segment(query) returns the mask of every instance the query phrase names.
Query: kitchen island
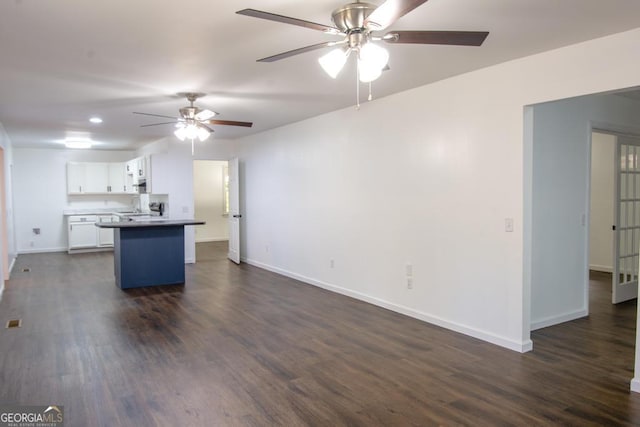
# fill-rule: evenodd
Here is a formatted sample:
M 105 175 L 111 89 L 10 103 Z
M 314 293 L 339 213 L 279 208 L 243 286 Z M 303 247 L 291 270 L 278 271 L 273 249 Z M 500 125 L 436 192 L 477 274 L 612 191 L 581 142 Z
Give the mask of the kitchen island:
M 184 226 L 206 224 L 202 221 L 192 220 L 153 220 L 126 221 L 106 223 L 95 223 L 96 227 L 114 229 L 114 268 L 116 285 L 122 289 L 175 284 L 185 283 L 184 235 Z

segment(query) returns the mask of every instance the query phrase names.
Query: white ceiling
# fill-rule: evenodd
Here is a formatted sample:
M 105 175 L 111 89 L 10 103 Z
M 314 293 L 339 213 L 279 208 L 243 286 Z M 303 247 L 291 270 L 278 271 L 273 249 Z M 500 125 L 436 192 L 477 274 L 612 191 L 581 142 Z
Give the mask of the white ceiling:
M 153 118 L 134 115 L 134 111 L 173 116 L 187 101 L 175 96 L 176 92 L 195 91 L 207 93 L 196 105 L 218 111 L 221 119 L 255 122 L 253 129 L 217 125 L 216 138 L 236 138 L 355 104 L 355 68 L 348 65 L 335 82 L 325 75 L 316 62 L 322 51 L 311 52 L 273 63 L 256 63 L 256 59 L 319 42 L 337 39 L 324 33 L 235 14 L 240 9 L 253 8 L 330 25 L 331 11 L 345 3 L 338 0 L 182 0 L 178 2 L 165 0 L 5 0 L 0 3 L 0 118 L 14 146 L 58 147 L 68 131 L 87 132 L 105 149 L 132 149 L 172 133 L 171 125 L 143 128 L 139 125 L 156 122 Z M 483 47 L 396 45 L 389 46 L 391 69 L 373 84 L 374 97 L 380 97 L 501 62 L 638 27 L 640 22 L 640 0 L 431 0 L 398 21 L 390 29 L 491 31 Z M 97 126 L 88 123 L 89 116 L 100 115 L 105 122 Z

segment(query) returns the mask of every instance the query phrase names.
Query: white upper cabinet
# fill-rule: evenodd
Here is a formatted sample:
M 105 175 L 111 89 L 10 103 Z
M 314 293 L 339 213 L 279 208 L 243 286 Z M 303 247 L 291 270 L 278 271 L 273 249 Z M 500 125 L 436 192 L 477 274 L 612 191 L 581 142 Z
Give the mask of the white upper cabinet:
M 85 186 L 86 188 L 85 193 L 107 193 L 108 191 L 109 182 L 108 163 L 85 163 Z
M 128 183 L 125 163 L 113 163 L 95 162 L 91 163 L 85 162 L 69 162 L 67 165 L 67 191 L 69 195 L 90 194 L 130 194 L 135 192 L 133 185 Z
M 128 193 L 132 191 L 127 187 L 126 172 L 126 163 L 108 163 L 108 192 L 113 193 Z
M 85 176 L 85 163 L 81 163 L 69 162 L 67 165 L 67 190 L 68 194 L 81 194 L 86 191 Z

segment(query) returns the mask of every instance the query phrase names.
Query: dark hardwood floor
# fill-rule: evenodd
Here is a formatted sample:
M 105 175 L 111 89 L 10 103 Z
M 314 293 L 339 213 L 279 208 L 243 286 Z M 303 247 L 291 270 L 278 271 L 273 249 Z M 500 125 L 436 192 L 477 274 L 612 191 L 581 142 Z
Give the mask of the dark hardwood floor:
M 593 274 L 591 286 L 591 317 L 534 332 L 534 352 L 520 354 L 246 265 L 236 266 L 226 260 L 224 243 L 198 244 L 198 264 L 187 266 L 187 285 L 122 291 L 114 286 L 112 254 L 106 253 L 68 255 L 64 253 L 20 255 L 0 305 L 0 321 L 22 318 L 22 328 L 0 329 L 0 403 L 65 405 L 66 426 L 215 426 L 464 425 L 474 426 L 595 425 L 640 425 L 640 394 L 629 393 L 629 382 L 633 375 L 635 320 L 635 301 L 612 307 L 607 276 Z

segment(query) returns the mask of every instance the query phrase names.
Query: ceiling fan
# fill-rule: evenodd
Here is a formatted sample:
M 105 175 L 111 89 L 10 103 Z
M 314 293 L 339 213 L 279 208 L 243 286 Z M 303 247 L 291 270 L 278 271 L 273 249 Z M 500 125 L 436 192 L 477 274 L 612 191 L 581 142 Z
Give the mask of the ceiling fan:
M 489 33 L 484 31 L 390 31 L 383 35 L 375 35 L 376 32 L 385 30 L 403 16 L 425 3 L 428 0 L 386 0 L 379 6 L 359 1 L 347 4 L 333 11 L 332 16 L 333 27 L 326 25 L 253 9 L 245 9 L 235 12 L 239 14 L 303 27 L 333 35 L 343 36 L 343 40 L 324 42 L 292 50 L 257 60 L 259 62 L 273 62 L 303 53 L 328 47 L 337 47 L 319 59 L 320 65 L 332 78 L 336 78 L 351 52 L 357 53 L 357 71 L 359 80 L 364 83 L 369 83 L 378 78 L 387 67 L 389 53 L 378 44 L 382 41 L 392 44 L 428 44 L 470 46 L 481 46 Z
M 138 112 L 132 112 L 135 114 L 171 119 L 173 121 L 141 125 L 141 127 L 146 127 L 169 124 L 175 124 L 176 129 L 173 133 L 182 141 L 189 138 L 192 142 L 192 152 L 193 150 L 193 142 L 196 138 L 201 141 L 206 140 L 214 130 L 207 125 L 226 125 L 248 127 L 252 127 L 253 122 L 247 122 L 213 119 L 218 113 L 207 109 L 203 109 L 194 106 L 194 102 L 199 98 L 204 96 L 204 93 L 189 93 L 178 93 L 179 96 L 184 97 L 189 101 L 190 105 L 179 109 L 180 117 L 176 117 L 154 114 Z

